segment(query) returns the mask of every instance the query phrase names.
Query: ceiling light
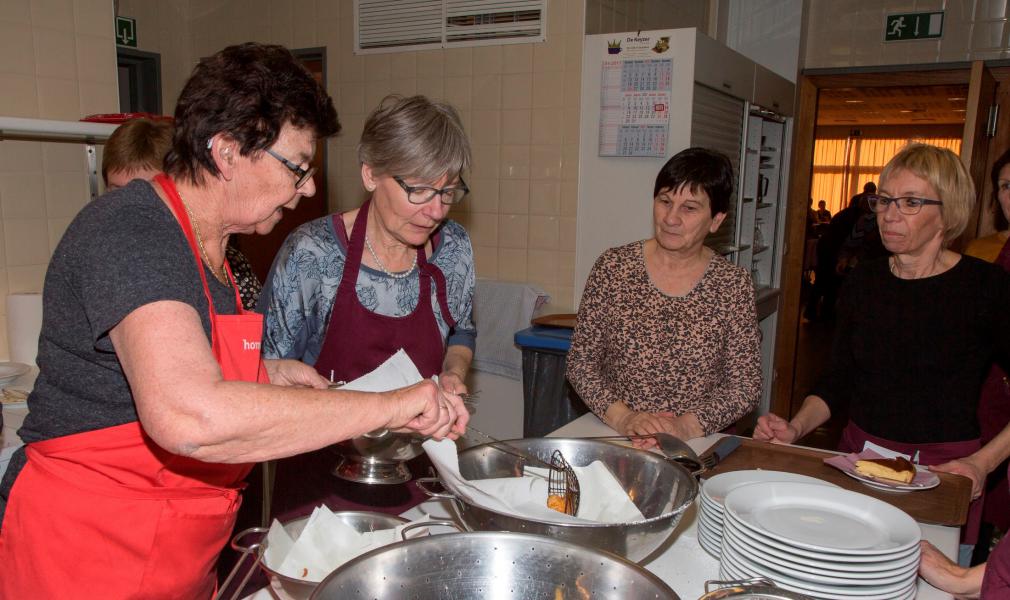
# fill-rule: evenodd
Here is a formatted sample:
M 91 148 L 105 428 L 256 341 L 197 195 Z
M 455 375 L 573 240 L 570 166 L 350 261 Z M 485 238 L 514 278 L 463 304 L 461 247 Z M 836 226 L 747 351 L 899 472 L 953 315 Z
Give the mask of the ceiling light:
M 967 99 L 964 97 L 948 97 L 947 100 L 950 101 L 964 101 Z
M 865 102 L 862 100 L 845 100 L 845 103 L 852 104 L 860 104 Z

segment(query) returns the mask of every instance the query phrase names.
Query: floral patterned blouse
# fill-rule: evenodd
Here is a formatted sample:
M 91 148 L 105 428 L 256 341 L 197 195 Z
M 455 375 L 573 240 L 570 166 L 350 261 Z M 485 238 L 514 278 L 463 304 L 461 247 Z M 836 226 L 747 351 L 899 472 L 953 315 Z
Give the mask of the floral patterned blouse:
M 654 285 L 646 269 L 642 241 L 607 250 L 595 263 L 581 300 L 571 348 L 567 360 L 567 376 L 577 392 L 594 413 L 602 417 L 610 405 L 620 400 L 635 411 L 694 413 L 707 435 L 725 428 L 758 406 L 762 387 L 759 328 L 757 323 L 754 288 L 749 273 L 717 255 L 712 258 L 701 280 L 685 296 L 667 296 Z
M 321 351 L 337 290 L 342 277 L 347 251 L 347 240 L 333 229 L 332 216 L 328 215 L 301 225 L 290 234 L 278 253 L 256 309 L 265 314 L 265 330 L 262 348 L 264 358 L 294 358 L 313 365 Z M 466 231 L 456 222 L 447 220 L 438 231 L 436 245 L 428 261 L 445 274 L 449 311 L 457 325 L 451 329 L 439 313 L 435 285 L 431 285 L 433 314 L 448 345 L 461 345 L 474 349 L 477 334 L 472 315 L 475 275 L 472 246 Z M 408 315 L 416 307 L 419 294 L 419 269 L 402 279 L 396 279 L 362 264 L 357 278 L 356 291 L 363 306 L 376 313 L 395 317 Z

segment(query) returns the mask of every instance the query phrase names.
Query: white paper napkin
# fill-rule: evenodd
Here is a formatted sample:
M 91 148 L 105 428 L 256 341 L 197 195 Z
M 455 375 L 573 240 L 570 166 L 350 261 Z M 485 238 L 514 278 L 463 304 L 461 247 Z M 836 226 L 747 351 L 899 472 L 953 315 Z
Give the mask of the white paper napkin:
M 401 533 L 406 524 L 393 528 L 360 533 L 345 523 L 325 506 L 319 506 L 313 512 L 297 539 L 293 539 L 278 521 L 274 520 L 267 534 L 267 547 L 264 553 L 264 560 L 269 568 L 286 576 L 310 582 L 320 582 L 330 573 L 343 564 L 364 553 L 402 539 Z M 427 529 L 423 528 L 407 534 L 409 538 L 427 534 Z M 428 516 L 414 522 L 427 522 Z
M 579 514 L 573 517 L 546 507 L 548 492 L 547 469 L 525 468 L 527 476 L 476 480 L 465 480 L 459 472 L 457 448 L 453 442 L 428 440 L 422 445 L 438 472 L 443 484 L 452 492 L 470 503 L 495 511 L 540 520 L 577 523 L 593 522 L 637 522 L 645 519 L 605 464 L 597 461 L 586 467 L 573 467 L 579 480 L 581 489 Z
M 902 457 L 918 465 L 918 450 L 916 453 L 914 458 L 910 455 L 897 452 L 876 444 L 868 440 L 865 441 L 863 451 L 872 450 L 884 458 L 893 458 Z
M 423 379 L 416 366 L 405 351 L 401 348 L 378 367 L 370 372 L 338 388 L 344 390 L 374 392 L 384 392 L 412 385 Z

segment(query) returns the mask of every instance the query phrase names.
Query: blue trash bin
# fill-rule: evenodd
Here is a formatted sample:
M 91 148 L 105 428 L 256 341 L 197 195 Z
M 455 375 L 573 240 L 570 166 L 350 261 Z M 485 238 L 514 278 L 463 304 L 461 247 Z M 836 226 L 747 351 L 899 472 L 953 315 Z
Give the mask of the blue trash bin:
M 565 378 L 567 355 L 571 345 L 572 329 L 546 326 L 534 326 L 515 333 L 514 340 L 522 352 L 524 408 L 523 431 L 524 437 L 542 437 L 586 413 L 588 409 Z

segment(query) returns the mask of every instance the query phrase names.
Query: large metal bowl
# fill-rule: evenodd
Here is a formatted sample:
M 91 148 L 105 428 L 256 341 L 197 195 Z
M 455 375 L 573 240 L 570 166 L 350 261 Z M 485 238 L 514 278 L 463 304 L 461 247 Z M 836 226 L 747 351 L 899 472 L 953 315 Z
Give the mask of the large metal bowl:
M 260 567 L 270 580 L 292 597 L 305 598 L 317 586 L 317 582 L 293 578 L 280 573 L 276 570 L 280 565 L 270 565 L 264 556 L 267 544 L 265 535 L 268 529 L 260 527 L 254 527 L 237 534 L 231 542 L 232 547 L 245 555 L 255 557 L 251 568 Z M 382 513 L 363 511 L 342 511 L 334 513 L 342 522 L 361 533 L 395 528 L 408 523 L 407 519 Z M 304 517 L 285 522 L 282 526 L 294 540 L 298 537 L 308 522 L 309 517 Z M 241 544 L 241 540 L 254 534 L 263 534 L 262 540 L 247 547 Z M 228 577 L 229 582 L 236 575 L 245 561 L 245 557 L 234 566 L 233 572 Z M 248 580 L 248 574 L 243 580 Z
M 440 535 L 416 539 L 380 548 L 349 561 L 328 576 L 314 591 L 310 600 L 349 600 L 353 599 L 412 600 L 480 600 L 580 598 L 619 598 L 623 600 L 680 600 L 675 592 L 656 576 L 637 565 L 612 554 L 540 536 L 502 532 L 479 532 Z
M 460 521 L 469 531 L 505 531 L 536 534 L 611 552 L 636 562 L 644 560 L 666 540 L 698 493 L 698 484 L 692 474 L 682 466 L 650 452 L 599 441 L 564 438 L 528 438 L 506 442 L 511 446 L 548 462 L 553 450 L 561 450 L 568 462 L 575 466 L 586 466 L 598 460 L 607 466 L 645 517 L 645 520 L 631 523 L 593 523 L 577 524 L 537 520 L 496 511 L 472 504 L 454 494 L 448 494 Z M 460 473 L 466 480 L 521 476 L 524 460 L 496 448 L 494 444 L 485 444 L 464 450 L 459 455 Z

